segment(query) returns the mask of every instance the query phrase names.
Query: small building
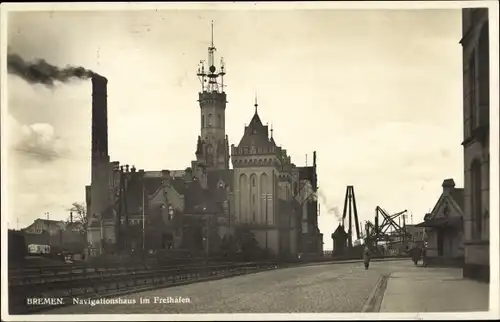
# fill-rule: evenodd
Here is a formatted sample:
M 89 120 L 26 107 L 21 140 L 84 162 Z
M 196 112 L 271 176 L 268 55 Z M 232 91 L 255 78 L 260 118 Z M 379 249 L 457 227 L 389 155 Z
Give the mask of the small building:
M 63 221 L 51 220 L 38 218 L 30 225 L 22 230 L 23 232 L 33 234 L 42 234 L 47 231 L 50 235 L 54 235 L 59 233 L 59 231 L 65 227 L 65 222 Z
M 343 255 L 346 253 L 347 245 L 347 241 L 348 235 L 345 231 L 344 227 L 340 224 L 339 224 L 337 228 L 331 237 L 333 241 L 333 248 L 332 255 L 335 256 Z
M 445 179 L 442 185 L 443 191 L 432 211 L 424 216 L 424 221 L 416 226 L 425 228 L 425 233 L 427 244 L 427 254 L 429 261 L 429 265 L 433 265 L 462 266 L 464 260 L 463 231 L 463 217 L 464 189 L 460 188 L 455 188 L 455 183 L 453 179 Z

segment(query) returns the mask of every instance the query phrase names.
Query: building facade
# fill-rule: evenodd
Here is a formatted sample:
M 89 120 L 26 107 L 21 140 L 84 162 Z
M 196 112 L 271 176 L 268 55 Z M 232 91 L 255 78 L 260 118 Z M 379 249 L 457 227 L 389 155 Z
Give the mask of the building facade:
M 103 249 L 102 244 L 118 244 L 126 242 L 126 248 L 186 248 L 203 251 L 208 254 L 216 251 L 220 240 L 235 233 L 236 228 L 244 227 L 249 229 L 261 248 L 276 256 L 296 256 L 304 248 L 308 252 L 322 253 L 322 238 L 317 225 L 317 202 L 314 197 L 316 190 L 316 161 L 312 167 L 298 167 L 293 164 L 286 150 L 276 144 L 273 137 L 273 131 L 263 124 L 258 113 L 258 104 L 255 100 L 255 112 L 238 145 L 229 145 L 229 139 L 225 131 L 227 96 L 224 83 L 225 69 L 223 59 L 215 63 L 215 48 L 213 41 L 208 49 L 208 60 L 200 62 L 197 73 L 201 86 L 198 96 L 200 115 L 200 131 L 196 143 L 195 158 L 185 170 L 144 171 L 122 166 L 117 162 L 108 162 L 106 134 L 99 138 L 98 134 L 107 131 L 106 120 L 98 120 L 107 116 L 96 107 L 106 108 L 106 81 L 99 79 L 94 81 L 94 128 L 102 125 L 103 129 L 94 129 L 92 145 L 94 158 L 92 184 L 87 189 L 87 207 L 91 210 L 89 216 L 89 243 L 94 250 Z
M 489 78 L 489 33 L 488 8 L 468 8 L 462 10 L 462 38 L 460 42 L 463 49 L 463 120 L 464 178 L 464 239 L 465 261 L 463 272 L 464 277 L 489 280 L 489 171 L 490 167 L 489 152 L 489 111 L 490 107 L 489 92 L 490 85 Z
M 463 221 L 464 215 L 463 211 L 464 197 L 464 189 L 455 187 L 454 179 L 445 179 L 442 185 L 443 189 L 442 193 L 433 208 L 432 211 L 424 216 L 424 221 L 415 227 L 424 227 L 425 231 L 425 240 L 427 243 L 427 254 L 430 264 L 457 266 L 463 266 L 464 256 L 463 233 Z

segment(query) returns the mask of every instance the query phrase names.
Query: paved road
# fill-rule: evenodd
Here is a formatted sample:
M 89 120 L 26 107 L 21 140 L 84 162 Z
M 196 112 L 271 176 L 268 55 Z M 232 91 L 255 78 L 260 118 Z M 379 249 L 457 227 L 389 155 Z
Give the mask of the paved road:
M 75 305 L 59 308 L 43 313 L 48 314 L 85 314 L 92 313 L 96 314 L 185 313 L 297 313 L 360 312 L 382 275 L 390 273 L 408 265 L 407 261 L 391 261 L 389 262 L 372 262 L 370 269 L 365 271 L 362 263 L 353 263 L 322 265 L 291 268 L 258 273 L 230 278 L 144 292 L 122 296 L 121 299 L 130 300 L 135 299 L 136 304 L 111 304 L 90 306 L 86 305 Z M 181 298 L 191 303 L 154 303 L 155 297 L 170 301 Z M 139 304 L 141 299 L 147 298 L 152 301 L 148 304 Z

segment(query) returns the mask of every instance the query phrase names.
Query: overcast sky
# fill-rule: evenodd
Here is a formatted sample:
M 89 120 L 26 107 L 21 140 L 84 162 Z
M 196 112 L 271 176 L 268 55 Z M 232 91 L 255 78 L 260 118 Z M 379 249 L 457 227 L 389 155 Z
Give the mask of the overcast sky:
M 365 11 L 173 11 L 161 10 L 117 12 L 56 12 L 10 13 L 8 17 L 8 49 L 28 60 L 42 58 L 55 65 L 77 65 L 94 70 L 108 78 L 109 149 L 111 158 L 146 170 L 183 169 L 189 166 L 195 151 L 200 122 L 197 94 L 200 87 L 195 73 L 199 60 L 206 59 L 210 36 L 210 21 L 215 20 L 216 62 L 223 56 L 226 63 L 228 105 L 226 111 L 226 129 L 231 144 L 237 144 L 253 114 L 254 94 L 258 93 L 259 111 L 262 121 L 272 123 L 276 142 L 288 150 L 295 164 L 304 166 L 307 153 L 310 165 L 313 151 L 317 151 L 319 186 L 324 197 L 321 201 L 320 230 L 324 233 L 325 249 L 331 248 L 330 235 L 338 224 L 337 217 L 325 210 L 336 207 L 341 213 L 346 186 L 354 184 L 360 220 L 373 220 L 375 206 L 380 206 L 392 213 L 408 209 L 417 223 L 433 207 L 442 190 L 441 182 L 452 177 L 459 188 L 463 186 L 462 117 L 461 10 Z M 20 229 L 49 211 L 52 219 L 67 219 L 66 209 L 75 201 L 84 202 L 84 187 L 90 180 L 91 81 L 76 81 L 51 88 L 30 84 L 16 76 L 8 75 L 8 120 L 11 149 L 9 155 L 9 226 L 14 228 L 18 217 Z

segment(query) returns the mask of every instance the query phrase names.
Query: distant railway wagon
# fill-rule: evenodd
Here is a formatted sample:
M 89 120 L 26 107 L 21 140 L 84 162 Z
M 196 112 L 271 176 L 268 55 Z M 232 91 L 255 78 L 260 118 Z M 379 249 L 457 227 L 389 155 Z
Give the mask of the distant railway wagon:
M 32 244 L 28 245 L 28 253 L 31 254 L 38 254 L 42 255 L 45 254 L 49 254 L 51 249 L 50 245 L 43 245 L 35 244 Z

